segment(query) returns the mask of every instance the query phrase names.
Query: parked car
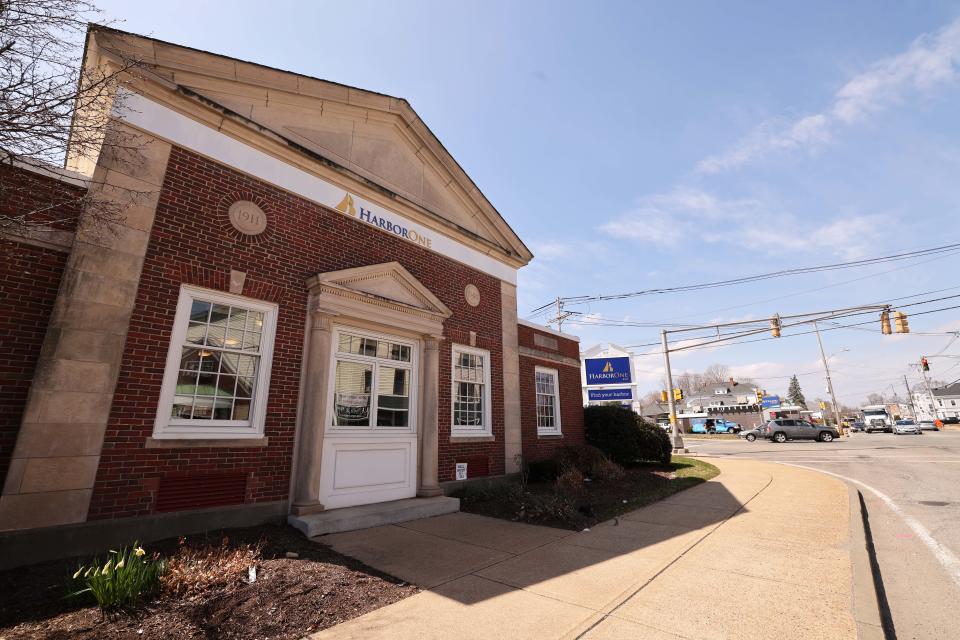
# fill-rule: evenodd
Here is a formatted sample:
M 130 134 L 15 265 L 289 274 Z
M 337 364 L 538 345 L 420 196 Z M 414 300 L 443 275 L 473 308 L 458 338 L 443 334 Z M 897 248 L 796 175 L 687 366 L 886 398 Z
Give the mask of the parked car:
M 855 421 L 850 424 L 850 430 L 853 432 L 863 432 L 866 426 L 863 421 Z
M 691 433 L 711 434 L 730 433 L 734 434 L 740 432 L 741 428 L 738 423 L 720 418 L 696 418 L 691 420 L 690 424 L 691 428 Z
M 758 437 L 764 437 L 764 425 L 758 425 L 747 431 L 742 431 L 737 434 L 739 439 L 740 438 L 744 439 L 750 442 L 754 442 Z
M 950 417 L 946 417 L 942 420 L 946 424 L 960 424 L 960 419 L 956 416 L 952 416 Z
M 918 423 L 921 430 L 929 430 L 936 431 L 938 430 L 935 424 L 932 420 L 922 420 Z
M 906 419 L 897 420 L 893 428 L 893 432 L 895 435 L 908 434 L 922 435 L 922 431 L 919 425 L 912 420 Z
M 803 439 L 818 440 L 824 442 L 831 442 L 840 435 L 836 427 L 824 425 L 815 425 L 807 421 L 795 419 L 777 419 L 767 422 L 763 429 L 764 437 L 778 443 L 782 443 L 790 439 Z

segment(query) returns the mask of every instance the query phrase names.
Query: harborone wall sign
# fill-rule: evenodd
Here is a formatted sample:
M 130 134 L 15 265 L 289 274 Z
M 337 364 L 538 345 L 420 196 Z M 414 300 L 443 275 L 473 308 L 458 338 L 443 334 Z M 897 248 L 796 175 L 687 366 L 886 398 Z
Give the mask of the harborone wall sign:
M 586 385 L 605 385 L 628 384 L 632 383 L 631 366 L 631 357 L 615 357 L 613 358 L 594 358 L 585 360 Z
M 346 193 L 341 201 L 334 208 L 344 214 L 393 234 L 401 238 L 429 249 L 433 247 L 431 238 L 422 233 L 403 224 L 390 219 L 386 214 L 373 212 L 362 205 L 358 208 L 353 197 L 350 193 Z

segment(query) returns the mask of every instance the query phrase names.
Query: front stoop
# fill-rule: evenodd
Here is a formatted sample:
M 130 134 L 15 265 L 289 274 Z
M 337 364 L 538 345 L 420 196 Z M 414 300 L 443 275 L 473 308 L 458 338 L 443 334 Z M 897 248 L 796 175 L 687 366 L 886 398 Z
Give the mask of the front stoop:
M 289 515 L 287 520 L 289 524 L 300 530 L 309 538 L 326 534 L 356 530 L 397 523 L 458 512 L 460 508 L 460 499 L 444 496 L 425 498 L 413 498 L 337 509 L 301 516 Z

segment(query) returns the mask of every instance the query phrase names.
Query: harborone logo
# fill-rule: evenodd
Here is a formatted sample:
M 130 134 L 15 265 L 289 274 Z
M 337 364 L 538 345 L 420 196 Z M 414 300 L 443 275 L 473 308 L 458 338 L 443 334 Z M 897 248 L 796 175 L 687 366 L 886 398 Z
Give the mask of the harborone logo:
M 370 225 L 381 229 L 398 237 L 431 250 L 432 246 L 431 238 L 402 224 L 397 223 L 382 214 L 377 214 L 361 206 L 357 207 L 351 194 L 347 193 L 335 209 Z
M 586 380 L 588 385 L 616 384 L 628 384 L 632 382 L 630 357 L 616 357 L 614 358 L 594 358 L 585 360 Z

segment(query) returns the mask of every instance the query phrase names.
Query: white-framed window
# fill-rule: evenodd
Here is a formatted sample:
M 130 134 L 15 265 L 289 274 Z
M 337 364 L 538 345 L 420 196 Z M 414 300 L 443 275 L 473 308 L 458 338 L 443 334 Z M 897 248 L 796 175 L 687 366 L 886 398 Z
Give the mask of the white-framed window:
M 490 351 L 454 344 L 452 348 L 452 422 L 451 433 L 452 437 L 492 436 L 491 379 Z
M 189 285 L 181 285 L 154 430 L 154 438 L 195 438 L 202 439 L 259 437 L 263 435 L 277 313 L 277 305 Z
M 416 431 L 415 403 L 417 350 L 415 342 L 400 338 L 373 333 L 349 327 L 336 327 L 334 334 L 334 351 L 332 355 L 331 397 L 333 401 L 327 421 L 328 429 L 334 431 L 394 433 Z
M 561 419 L 559 389 L 559 376 L 557 370 L 538 366 L 535 369 L 535 383 L 537 430 L 538 435 L 561 435 Z

